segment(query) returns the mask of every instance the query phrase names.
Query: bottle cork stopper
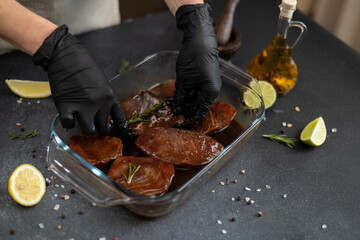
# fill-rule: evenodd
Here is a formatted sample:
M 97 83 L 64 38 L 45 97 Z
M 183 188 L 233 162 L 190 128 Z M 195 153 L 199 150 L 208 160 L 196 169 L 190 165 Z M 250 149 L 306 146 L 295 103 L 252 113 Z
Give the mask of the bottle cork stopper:
M 296 9 L 297 1 L 298 0 L 282 0 L 282 2 L 280 6 L 284 9 L 287 10 L 294 10 Z
M 282 2 L 279 7 L 281 8 L 281 13 L 279 14 L 283 17 L 290 18 L 292 18 L 293 12 L 296 10 L 297 0 L 282 0 Z

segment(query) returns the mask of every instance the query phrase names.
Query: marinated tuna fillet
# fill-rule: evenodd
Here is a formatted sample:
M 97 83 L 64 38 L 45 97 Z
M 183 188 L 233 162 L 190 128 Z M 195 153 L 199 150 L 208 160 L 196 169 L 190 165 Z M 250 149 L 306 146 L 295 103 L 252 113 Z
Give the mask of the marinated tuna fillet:
M 214 102 L 205 119 L 190 129 L 191 130 L 205 134 L 218 130 L 222 130 L 224 128 L 228 126 L 233 119 L 236 114 L 236 112 L 235 108 L 231 105 L 227 103 L 223 102 Z
M 160 98 L 147 91 L 141 91 L 141 92 L 130 97 L 122 102 L 122 107 L 126 117 L 129 121 L 135 114 L 141 114 L 153 106 L 162 102 L 163 107 L 156 111 L 156 114 L 151 114 L 143 119 L 144 121 L 137 122 L 132 124 L 131 125 L 132 130 L 135 135 L 139 135 L 143 133 L 145 129 L 149 128 L 160 127 L 171 127 L 177 124 L 181 124 L 185 118 L 181 115 L 177 116 L 172 115 L 171 108 Z
M 174 96 L 175 88 L 175 80 L 173 79 L 162 83 L 150 89 L 149 91 L 153 94 L 162 98 L 170 98 Z
M 120 156 L 116 160 L 108 172 L 108 176 L 129 190 L 139 194 L 146 195 L 158 195 L 163 193 L 167 191 L 170 185 L 175 172 L 172 164 L 170 163 L 159 160 L 149 157 L 141 157 Z M 129 184 L 127 180 L 124 176 L 129 177 L 129 162 L 133 170 L 139 167 L 137 171 L 133 175 Z
M 111 164 L 117 157 L 122 155 L 122 150 L 123 146 L 120 138 L 112 137 L 87 136 L 74 135 L 69 139 L 68 144 L 71 149 L 78 154 L 87 161 L 96 167 L 101 169 Z
M 144 153 L 149 156 L 165 161 L 169 162 L 177 166 L 198 166 L 206 164 L 212 160 L 222 151 L 223 147 L 220 143 L 208 136 L 193 131 L 171 128 L 158 127 L 156 128 L 149 129 L 141 135 L 135 140 L 135 145 Z

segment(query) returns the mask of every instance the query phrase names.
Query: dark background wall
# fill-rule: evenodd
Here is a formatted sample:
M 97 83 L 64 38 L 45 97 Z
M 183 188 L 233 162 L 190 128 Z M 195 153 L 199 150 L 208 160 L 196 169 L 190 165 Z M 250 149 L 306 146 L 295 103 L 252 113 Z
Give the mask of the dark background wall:
M 147 14 L 161 11 L 167 9 L 166 5 L 163 0 L 119 0 L 121 17 L 121 21 L 124 21 L 130 18 L 134 18 L 142 16 Z

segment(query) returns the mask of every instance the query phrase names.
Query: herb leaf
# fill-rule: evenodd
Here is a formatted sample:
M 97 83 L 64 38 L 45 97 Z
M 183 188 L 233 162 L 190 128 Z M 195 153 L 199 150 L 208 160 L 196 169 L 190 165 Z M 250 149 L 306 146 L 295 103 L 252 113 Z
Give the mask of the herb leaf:
M 165 109 L 165 105 L 164 107 L 163 102 L 159 102 L 161 103 L 156 104 L 149 108 L 144 112 L 140 114 L 139 113 L 135 113 L 135 115 L 127 122 L 130 124 L 132 124 L 138 122 L 145 122 L 150 120 L 145 120 L 144 118 L 150 115 L 154 115 L 159 116 L 156 112 L 156 111 Z
M 295 143 L 296 139 L 294 138 L 286 138 L 286 135 L 278 135 L 274 134 L 271 134 L 267 135 L 262 135 L 263 137 L 271 139 L 273 141 L 277 141 L 283 143 L 285 143 L 288 147 L 293 148 L 291 147 L 295 146 Z
M 16 139 L 20 139 L 22 140 L 26 138 L 35 137 L 38 133 L 36 129 L 35 130 L 31 130 L 26 133 L 22 134 L 17 134 L 11 131 L 8 131 L 8 133 L 11 137 L 12 138 Z
M 129 165 L 129 171 L 128 169 L 129 173 L 127 177 L 121 170 L 121 172 L 125 179 L 128 184 L 130 184 L 132 180 L 133 177 L 138 170 L 139 170 L 140 166 L 140 165 L 136 167 L 136 166 L 131 164 L 130 162 Z
M 130 68 L 130 66 L 129 61 L 122 60 L 121 65 L 118 71 L 118 73 L 121 73 L 125 71 Z

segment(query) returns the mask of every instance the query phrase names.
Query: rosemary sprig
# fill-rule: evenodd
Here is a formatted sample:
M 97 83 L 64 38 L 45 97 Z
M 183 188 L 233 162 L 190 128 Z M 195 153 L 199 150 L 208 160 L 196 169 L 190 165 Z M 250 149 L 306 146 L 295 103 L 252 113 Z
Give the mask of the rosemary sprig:
M 130 65 L 128 61 L 122 60 L 121 65 L 118 71 L 118 73 L 121 73 L 125 71 L 130 68 Z
M 144 112 L 140 114 L 138 113 L 137 113 L 127 122 L 130 124 L 131 124 L 142 121 L 143 122 L 148 121 L 150 120 L 145 120 L 144 118 L 150 115 L 153 115 L 160 116 L 155 112 L 161 109 L 165 109 L 165 105 L 164 107 L 163 102 L 159 102 L 161 103 L 156 104 L 149 108 Z
M 11 137 L 12 138 L 16 139 L 20 139 L 22 140 L 26 138 L 35 137 L 38 133 L 39 132 L 35 129 L 36 130 L 31 130 L 26 133 L 22 134 L 17 134 L 11 131 L 8 131 L 8 133 Z
M 132 180 L 133 177 L 138 170 L 139 170 L 140 166 L 140 165 L 136 167 L 136 166 L 131 164 L 130 162 L 129 165 L 129 171 L 128 169 L 129 173 L 127 177 L 121 170 L 121 172 L 125 179 L 128 184 L 130 184 Z
M 263 137 L 271 139 L 272 141 L 276 141 L 284 143 L 289 147 L 291 148 L 296 145 L 295 144 L 296 139 L 294 138 L 286 138 L 286 135 L 278 135 L 274 134 L 271 134 L 267 135 L 262 135 Z

